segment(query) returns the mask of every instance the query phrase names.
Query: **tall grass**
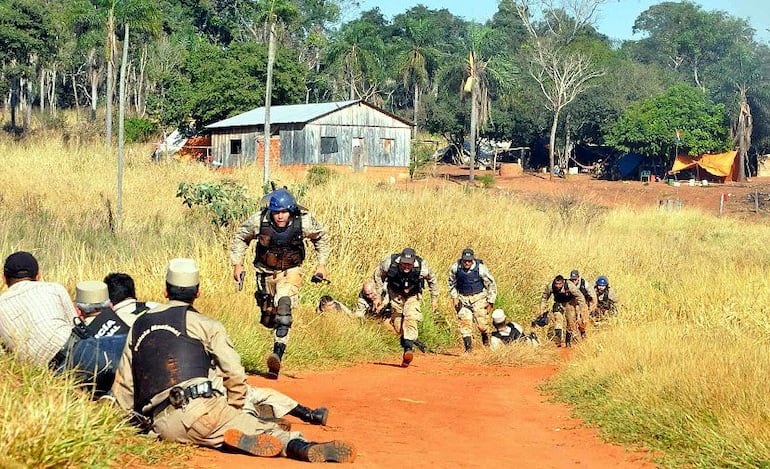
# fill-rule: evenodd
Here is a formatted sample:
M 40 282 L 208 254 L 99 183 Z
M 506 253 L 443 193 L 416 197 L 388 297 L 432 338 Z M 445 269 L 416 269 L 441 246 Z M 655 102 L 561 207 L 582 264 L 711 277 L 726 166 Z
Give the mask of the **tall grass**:
M 310 208 L 331 234 L 330 284 L 307 284 L 302 290 L 286 360 L 286 371 L 393 356 L 399 350 L 396 338 L 382 325 L 315 313 L 319 296 L 329 294 L 352 306 L 363 280 L 371 276 L 379 260 L 410 245 L 436 271 L 443 292 L 438 312 L 426 311 L 420 335 L 435 351 L 459 350 L 461 346 L 454 312 L 446 292 L 447 269 L 468 245 L 487 263 L 498 282 L 499 304 L 511 318 L 527 327 L 538 310 L 540 290 L 555 274 L 578 268 L 588 281 L 604 273 L 623 300 L 616 320 L 579 347 L 567 368 L 550 384 L 555 393 L 574 403 L 579 413 L 614 438 L 662 450 L 663 464 L 672 466 L 733 467 L 768 464 L 769 420 L 766 391 L 768 333 L 770 250 L 770 229 L 690 212 L 660 213 L 654 210 L 608 210 L 574 193 L 527 203 L 504 191 L 459 186 L 429 179 L 393 185 L 342 174 L 318 184 L 274 170 L 279 184 L 303 188 L 299 203 Z M 22 249 L 32 251 L 39 258 L 44 278 L 73 289 L 78 280 L 101 278 L 110 271 L 126 271 L 134 276 L 141 299 L 162 301 L 163 276 L 168 259 L 187 255 L 196 259 L 202 272 L 202 295 L 195 307 L 225 323 L 249 371 L 262 370 L 271 342 L 270 332 L 260 326 L 253 297 L 254 279 L 250 274 L 243 292 L 236 292 L 227 254 L 230 232 L 213 227 L 203 210 L 185 208 L 175 196 L 178 183 L 231 180 L 247 187 L 250 197 L 261 197 L 261 168 L 247 168 L 232 174 L 214 172 L 200 165 L 173 162 L 150 163 L 150 147 L 129 147 L 124 182 L 123 227 L 120 233 L 111 232 L 115 215 L 115 160 L 95 145 L 63 149 L 60 140 L 53 136 L 30 143 L 0 142 L 5 167 L 0 174 L 0 254 Z M 496 366 L 558 360 L 551 344 L 536 348 L 519 347 L 502 353 L 476 353 L 469 359 Z M 65 410 L 71 419 L 82 420 L 96 410 L 85 405 Z M 11 448 L 6 452 L 12 461 L 29 461 L 27 454 Z M 33 385 L 8 389 L 9 399 Z M 42 391 L 42 399 L 51 399 L 50 392 Z M 18 417 L 13 424 L 27 427 Z M 48 384 L 50 375 L 37 378 Z M 316 259 L 309 255 L 308 270 Z

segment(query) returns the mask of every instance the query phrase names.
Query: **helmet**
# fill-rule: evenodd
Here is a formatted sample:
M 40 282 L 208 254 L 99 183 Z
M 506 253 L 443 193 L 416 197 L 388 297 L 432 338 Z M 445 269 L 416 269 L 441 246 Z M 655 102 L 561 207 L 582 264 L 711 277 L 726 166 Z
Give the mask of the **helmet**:
M 608 286 L 609 283 L 607 277 L 602 275 L 597 278 L 596 283 L 597 286 Z
M 504 323 L 506 318 L 504 311 L 501 309 L 495 309 L 492 314 L 491 316 L 493 324 L 498 325 L 496 324 Z
M 272 194 L 269 201 L 268 208 L 269 211 L 280 211 L 287 210 L 293 213 L 296 209 L 296 203 L 294 197 L 285 189 L 276 189 Z

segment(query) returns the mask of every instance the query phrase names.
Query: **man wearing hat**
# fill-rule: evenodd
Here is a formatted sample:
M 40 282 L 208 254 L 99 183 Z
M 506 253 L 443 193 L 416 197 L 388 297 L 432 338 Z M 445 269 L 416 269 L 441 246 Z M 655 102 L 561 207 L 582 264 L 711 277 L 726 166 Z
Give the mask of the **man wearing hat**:
M 16 355 L 20 360 L 43 367 L 48 366 L 57 369 L 65 357 L 65 348 L 72 330 L 76 312 L 67 290 L 60 284 L 40 281 L 40 274 L 37 260 L 30 252 L 18 251 L 5 258 L 3 277 L 9 289 L 0 296 L 0 340 L 5 350 Z
M 376 291 L 387 290 L 392 312 L 390 322 L 395 332 L 399 335 L 403 353 L 401 367 L 408 367 L 413 359 L 415 343 L 418 339 L 418 324 L 422 319 L 420 305 L 424 283 L 427 281 L 430 291 L 432 311 L 438 310 L 438 302 L 439 290 L 437 278 L 427 263 L 410 248 L 405 248 L 401 253 L 388 255 L 378 266 L 373 277 Z
M 112 385 L 124 345 L 130 328 L 112 309 L 106 283 L 99 281 L 80 281 L 76 286 L 75 305 L 79 318 L 75 320 L 75 326 L 67 355 L 67 368 L 77 368 L 76 375 L 79 381 L 87 385 L 88 389 L 92 391 L 95 397 L 100 397 L 108 393 Z
M 515 322 L 507 321 L 506 315 L 502 309 L 495 309 L 492 314 L 492 323 L 495 330 L 491 333 L 490 348 L 494 350 L 502 346 L 518 341 L 531 343 L 533 345 L 539 344 L 536 334 L 532 332 L 528 335 L 525 334 L 522 326 Z
M 450 266 L 448 280 L 449 293 L 460 323 L 460 330 L 463 341 L 465 353 L 470 352 L 472 347 L 473 322 L 480 333 L 483 346 L 489 346 L 488 323 L 487 316 L 492 310 L 497 294 L 496 282 L 486 266 L 481 259 L 476 259 L 474 252 L 471 248 L 467 248 L 462 251 L 460 259 Z
M 304 239 L 309 240 L 315 248 L 317 265 L 312 279 L 320 281 L 326 278 L 327 273 L 325 265 L 330 252 L 329 237 L 324 228 L 307 210 L 297 204 L 293 196 L 288 190 L 280 188 L 265 196 L 266 207 L 246 220 L 236 232 L 231 240 L 230 259 L 233 266 L 233 278 L 240 283 L 244 274 L 243 259 L 251 240 L 257 240 L 256 253 L 254 261 L 257 288 L 255 298 L 261 311 L 261 325 L 274 330 L 273 352 L 267 357 L 267 367 L 272 377 L 277 378 L 288 342 L 290 329 L 293 323 L 292 310 L 299 303 L 299 290 L 303 283 L 305 272 L 302 268 L 306 253 Z
M 170 301 L 140 316 L 131 328 L 112 391 L 119 405 L 126 410 L 133 410 L 153 419 L 152 430 L 165 440 L 217 448 L 226 445 L 257 456 L 274 456 L 282 454 L 295 459 L 314 462 L 352 462 L 356 455 L 354 446 L 341 441 L 314 443 L 306 441 L 300 433 L 286 431 L 275 423 L 262 420 L 243 410 L 247 392 L 246 375 L 239 356 L 221 323 L 196 311 L 192 304 L 200 294 L 198 269 L 193 259 L 174 259 L 168 264 L 165 295 Z
M 578 311 L 577 324 L 581 338 L 586 338 L 586 326 L 588 317 L 594 312 L 597 306 L 597 299 L 594 289 L 587 287 L 586 284 L 585 279 L 581 278 L 579 271 L 576 269 L 571 271 L 570 276 L 570 280 L 573 284 L 577 285 L 586 303 L 586 310 L 582 311 Z
M 572 345 L 572 341 L 577 339 L 579 335 L 577 324 L 578 311 L 586 311 L 587 307 L 585 299 L 577 285 L 570 281 L 566 281 L 562 275 L 557 275 L 551 282 L 544 287 L 541 297 L 540 307 L 541 317 L 546 315 L 548 311 L 548 301 L 552 296 L 554 301 L 552 309 L 554 319 L 548 322 L 553 331 L 553 337 L 558 347 L 562 346 L 565 317 L 567 330 L 564 336 L 564 341 L 568 347 Z

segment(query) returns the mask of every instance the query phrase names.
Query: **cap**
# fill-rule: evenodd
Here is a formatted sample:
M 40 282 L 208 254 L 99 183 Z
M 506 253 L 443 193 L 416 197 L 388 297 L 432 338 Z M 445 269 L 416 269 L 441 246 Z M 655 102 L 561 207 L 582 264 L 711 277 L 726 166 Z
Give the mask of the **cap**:
M 471 248 L 467 248 L 462 251 L 461 260 L 473 260 L 475 259 L 474 252 Z
M 580 276 L 579 271 L 577 270 L 572 270 L 570 274 L 570 279 L 574 280 L 579 278 Z
M 108 288 L 104 282 L 100 281 L 91 280 L 89 281 L 85 281 L 79 282 L 76 286 L 76 295 L 75 302 L 81 304 L 97 304 L 109 301 Z
M 9 278 L 20 279 L 18 278 L 34 277 L 38 274 L 39 268 L 38 263 L 34 256 L 28 252 L 22 251 L 14 252 L 6 258 L 4 266 L 4 275 Z
M 504 322 L 506 318 L 504 311 L 501 309 L 495 309 L 492 314 L 492 320 L 493 324 L 499 324 Z
M 414 264 L 416 255 L 414 249 L 410 248 L 405 248 L 400 255 L 399 263 L 410 264 Z
M 171 285 L 179 287 L 190 287 L 199 286 L 200 280 L 199 271 L 194 260 L 189 258 L 175 258 L 170 261 L 168 267 L 166 277 L 166 282 Z

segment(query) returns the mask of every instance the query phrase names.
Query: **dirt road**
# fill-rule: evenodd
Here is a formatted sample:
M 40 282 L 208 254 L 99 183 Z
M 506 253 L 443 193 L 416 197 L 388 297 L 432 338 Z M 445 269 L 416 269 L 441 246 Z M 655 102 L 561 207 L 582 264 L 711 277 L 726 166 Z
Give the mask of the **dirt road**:
M 581 421 L 570 417 L 570 408 L 550 401 L 539 389 L 540 385 L 557 371 L 557 366 L 517 367 L 492 367 L 475 364 L 472 357 L 417 354 L 411 367 L 405 370 L 397 366 L 397 357 L 390 363 L 366 363 L 350 368 L 320 373 L 301 373 L 271 381 L 258 377 L 250 377 L 251 385 L 276 387 L 307 405 L 325 405 L 331 408 L 328 427 L 311 426 L 289 417 L 295 428 L 313 440 L 344 439 L 356 443 L 359 457 L 353 466 L 361 468 L 489 468 L 494 467 L 573 468 L 577 465 L 592 468 L 655 468 L 648 454 L 628 452 L 621 447 L 604 443 L 593 429 L 583 428 Z M 264 459 L 200 448 L 187 467 L 218 467 L 232 469 L 252 467 L 307 467 L 307 464 L 280 458 Z

